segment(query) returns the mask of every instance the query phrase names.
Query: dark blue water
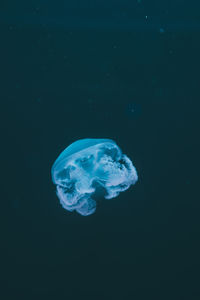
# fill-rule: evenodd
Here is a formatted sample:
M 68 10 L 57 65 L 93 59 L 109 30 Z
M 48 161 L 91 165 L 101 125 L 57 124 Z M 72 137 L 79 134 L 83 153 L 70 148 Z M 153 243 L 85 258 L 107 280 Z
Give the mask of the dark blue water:
M 200 4 L 196 1 L 132 1 L 128 0 L 106 1 L 64 1 L 4 1 L 0 5 L 0 63 L 1 81 L 0 85 L 1 121 L 1 149 L 2 153 L 1 172 L 2 193 L 1 198 L 1 284 L 2 299 L 92 299 L 177 300 L 200 299 L 199 283 L 200 251 L 200 233 L 198 185 L 199 181 L 198 159 L 199 151 L 199 83 L 200 23 L 199 14 Z M 113 200 L 101 200 L 95 214 L 85 217 L 64 210 L 60 204 L 51 180 L 51 166 L 61 151 L 71 143 L 81 138 L 112 138 L 133 161 L 138 172 L 139 180 L 134 186 Z

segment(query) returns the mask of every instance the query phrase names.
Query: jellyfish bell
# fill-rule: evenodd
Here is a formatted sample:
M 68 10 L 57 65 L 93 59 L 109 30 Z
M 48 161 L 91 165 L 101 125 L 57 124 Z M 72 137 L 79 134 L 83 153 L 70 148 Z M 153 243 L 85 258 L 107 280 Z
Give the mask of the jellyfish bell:
M 109 150 L 109 146 L 112 147 L 110 146 L 116 145 L 114 141 L 109 139 L 83 139 L 76 141 L 70 145 L 63 151 L 61 153 L 56 160 L 53 165 L 51 171 L 53 183 L 57 184 L 57 180 L 60 180 L 55 176 L 59 174 L 61 175 L 61 172 L 65 169 L 66 169 L 69 164 L 69 161 L 75 161 L 75 159 L 80 159 L 80 162 L 84 162 L 84 160 L 87 161 L 87 158 L 91 158 L 90 157 L 89 153 L 93 154 L 95 150 L 95 146 L 99 145 L 100 144 L 107 145 Z M 70 166 L 73 168 L 73 165 Z M 118 151 L 117 147 L 116 148 Z
M 69 211 L 75 210 L 82 215 L 89 215 L 95 212 L 96 208 L 96 199 L 97 194 L 103 195 L 107 200 L 115 197 L 122 191 L 124 191 L 137 181 L 138 178 L 136 170 L 131 161 L 126 155 L 122 154 L 122 151 L 114 141 L 110 139 L 82 139 L 73 143 L 64 150 L 58 157 L 54 163 L 51 170 L 52 178 L 53 183 L 56 185 L 58 197 L 62 206 Z

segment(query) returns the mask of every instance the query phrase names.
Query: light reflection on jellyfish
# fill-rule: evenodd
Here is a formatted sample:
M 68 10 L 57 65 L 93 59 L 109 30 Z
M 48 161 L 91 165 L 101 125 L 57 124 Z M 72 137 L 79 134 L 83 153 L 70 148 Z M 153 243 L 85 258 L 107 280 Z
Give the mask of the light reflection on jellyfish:
M 123 154 L 121 150 L 113 140 L 109 139 L 82 139 L 73 143 L 64 150 L 58 157 L 54 163 L 51 170 L 52 178 L 53 182 L 56 186 L 58 197 L 62 206 L 69 211 L 76 211 L 80 214 L 86 216 L 95 212 L 96 208 L 96 201 L 93 199 L 102 191 L 105 199 L 110 199 L 116 197 L 121 192 L 127 190 L 130 186 L 136 182 L 138 178 L 136 170 L 131 161 L 127 156 Z

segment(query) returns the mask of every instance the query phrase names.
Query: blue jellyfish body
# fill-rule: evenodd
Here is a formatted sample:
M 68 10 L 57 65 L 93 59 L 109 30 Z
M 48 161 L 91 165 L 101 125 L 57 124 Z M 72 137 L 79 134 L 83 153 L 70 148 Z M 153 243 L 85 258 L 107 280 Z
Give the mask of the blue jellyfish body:
M 104 192 L 104 198 L 109 199 L 116 197 L 122 191 L 127 190 L 130 186 L 136 182 L 138 178 L 136 170 L 131 161 L 126 155 L 122 154 L 121 150 L 113 140 L 109 139 L 82 139 L 73 143 L 64 150 L 58 157 L 54 163 L 51 170 L 52 178 L 53 182 L 56 186 L 57 190 L 57 195 L 62 206 L 69 211 L 73 211 L 75 210 L 82 215 L 86 216 L 95 212 L 96 208 L 96 202 L 94 199 L 100 187 Z

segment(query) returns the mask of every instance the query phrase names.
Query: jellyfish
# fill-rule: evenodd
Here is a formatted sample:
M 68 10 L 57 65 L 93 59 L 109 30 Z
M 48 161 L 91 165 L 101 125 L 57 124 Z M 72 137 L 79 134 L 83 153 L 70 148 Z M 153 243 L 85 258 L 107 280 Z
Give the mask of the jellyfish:
M 56 187 L 56 192 L 62 206 L 70 212 L 75 211 L 84 216 L 92 215 L 96 209 L 96 203 L 102 195 L 105 199 L 111 199 L 118 196 L 120 192 L 127 190 L 131 185 L 135 184 L 138 179 L 137 172 L 130 159 L 124 154 L 122 152 L 118 145 L 112 139 L 100 139 L 89 138 L 76 141 L 70 145 L 58 156 L 53 165 L 51 170 L 52 180 Z

